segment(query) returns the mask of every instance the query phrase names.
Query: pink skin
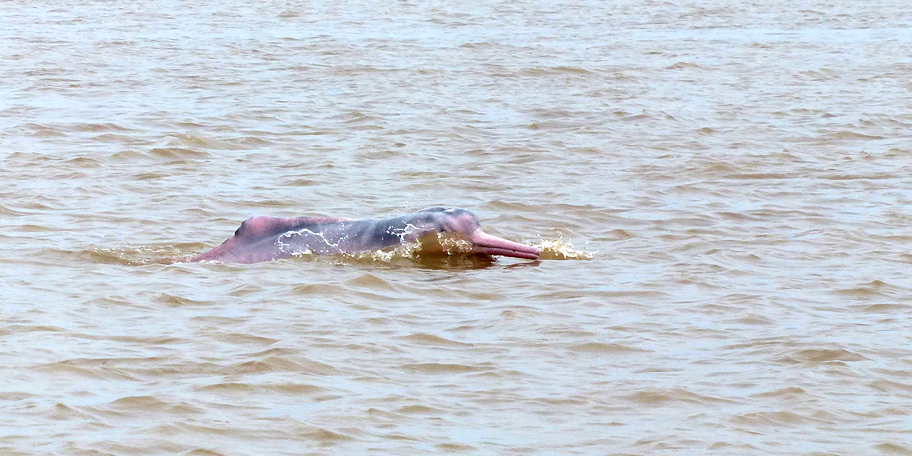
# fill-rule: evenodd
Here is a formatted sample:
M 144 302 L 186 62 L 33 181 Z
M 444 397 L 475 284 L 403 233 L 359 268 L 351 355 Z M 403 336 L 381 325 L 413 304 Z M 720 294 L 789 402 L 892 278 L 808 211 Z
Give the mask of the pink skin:
M 401 216 L 375 220 L 356 220 L 333 218 L 305 217 L 289 218 L 254 217 L 245 221 L 232 237 L 216 248 L 196 256 L 186 258 L 185 261 L 213 261 L 239 263 L 254 263 L 290 257 L 298 252 L 310 252 L 316 254 L 336 254 L 378 250 L 410 242 L 432 233 L 447 233 L 459 235 L 472 243 L 475 253 L 492 256 L 496 255 L 536 260 L 540 254 L 539 249 L 490 235 L 482 231 L 477 217 L 469 211 L 456 208 L 433 207 Z
M 540 250 L 534 247 L 514 242 L 493 236 L 485 233 L 480 228 L 468 236 L 468 240 L 474 244 L 476 253 L 494 256 L 497 255 L 535 260 L 539 258 Z
M 518 243 L 487 234 L 481 230 L 476 216 L 468 211 L 462 211 L 462 213 L 443 220 L 443 230 L 449 232 L 462 233 L 473 246 L 476 253 L 492 256 L 496 255 L 536 260 L 540 254 L 540 250 L 534 247 Z M 448 209 L 445 214 L 449 211 L 461 211 L 457 209 Z

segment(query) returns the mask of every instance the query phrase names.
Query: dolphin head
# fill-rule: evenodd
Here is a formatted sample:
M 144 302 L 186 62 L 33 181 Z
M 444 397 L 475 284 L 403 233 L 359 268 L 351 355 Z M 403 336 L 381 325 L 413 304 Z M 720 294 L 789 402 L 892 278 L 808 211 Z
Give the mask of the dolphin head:
M 484 233 L 481 229 L 478 217 L 473 213 L 467 210 L 459 208 L 449 208 L 435 207 L 426 209 L 420 212 L 429 212 L 435 214 L 439 232 L 452 233 L 462 235 L 473 244 L 475 252 L 486 255 L 498 255 L 518 258 L 533 259 L 538 259 L 540 249 L 504 239 Z

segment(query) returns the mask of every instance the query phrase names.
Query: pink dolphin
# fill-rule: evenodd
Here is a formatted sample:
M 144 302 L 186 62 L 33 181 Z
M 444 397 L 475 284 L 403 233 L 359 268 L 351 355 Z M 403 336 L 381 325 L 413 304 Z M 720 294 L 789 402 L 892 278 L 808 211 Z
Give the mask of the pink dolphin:
M 475 253 L 486 255 L 497 255 L 528 259 L 538 259 L 539 249 L 486 234 L 480 228 L 479 219 L 470 211 L 457 208 L 432 207 L 404 215 L 385 219 L 367 220 L 355 220 L 339 218 L 304 217 L 288 218 L 254 217 L 244 221 L 233 237 L 214 249 L 186 259 L 185 261 L 214 261 L 230 263 L 254 263 L 291 257 L 294 253 L 309 252 L 316 254 L 335 254 L 377 250 L 410 242 L 430 233 L 452 233 L 460 235 L 472 244 Z

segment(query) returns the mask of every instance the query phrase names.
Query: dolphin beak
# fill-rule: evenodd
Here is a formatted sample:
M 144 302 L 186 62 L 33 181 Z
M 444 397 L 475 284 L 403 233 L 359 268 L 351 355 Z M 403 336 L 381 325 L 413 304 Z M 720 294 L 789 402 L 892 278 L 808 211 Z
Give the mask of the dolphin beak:
M 514 242 L 484 233 L 480 228 L 468 236 L 468 239 L 474 246 L 477 253 L 489 255 L 498 255 L 511 257 L 537 260 L 541 251 L 537 248 Z

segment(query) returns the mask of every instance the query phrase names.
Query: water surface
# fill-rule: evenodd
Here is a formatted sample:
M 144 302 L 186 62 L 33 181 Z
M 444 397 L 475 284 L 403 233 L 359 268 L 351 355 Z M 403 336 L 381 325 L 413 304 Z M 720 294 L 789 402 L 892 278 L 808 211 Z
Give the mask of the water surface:
M 0 3 L 0 281 L 0 451 L 4 454 L 218 454 L 222 455 L 377 454 L 912 454 L 912 236 L 912 27 L 912 12 L 904 2 L 811 2 L 493 2 L 480 5 L 408 2 Z M 253 215 L 383 217 L 435 205 L 464 207 L 477 213 L 490 234 L 542 246 L 542 261 L 398 256 L 298 258 L 254 265 L 158 264 L 164 258 L 201 252 L 227 239 L 243 220 Z

